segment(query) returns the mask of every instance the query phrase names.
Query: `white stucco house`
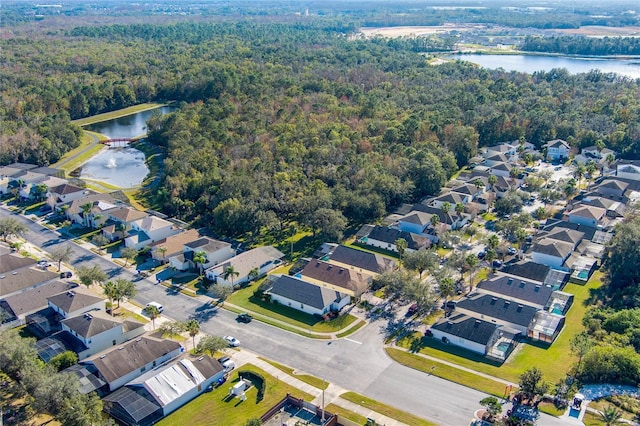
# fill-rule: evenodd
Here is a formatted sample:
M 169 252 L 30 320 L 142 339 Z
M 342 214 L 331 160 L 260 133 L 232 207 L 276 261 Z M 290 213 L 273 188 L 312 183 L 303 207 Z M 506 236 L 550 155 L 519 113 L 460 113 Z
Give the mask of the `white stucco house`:
M 257 274 L 256 278 L 263 276 L 270 271 L 280 265 L 285 255 L 277 249 L 271 246 L 264 246 L 255 248 L 237 255 L 221 263 L 206 270 L 205 274 L 208 279 L 222 285 L 230 285 L 241 284 L 249 281 L 252 270 L 256 270 Z M 236 273 L 225 278 L 225 271 L 231 267 Z
M 131 222 L 131 227 L 125 240 L 125 246 L 140 249 L 155 242 L 176 234 L 180 232 L 180 228 L 169 221 L 152 215 Z
M 560 139 L 556 139 L 548 142 L 543 146 L 547 149 L 547 158 L 551 161 L 564 161 L 569 157 L 570 147 L 566 141 Z
M 265 294 L 269 294 L 272 301 L 312 315 L 323 315 L 332 311 L 337 312 L 350 303 L 351 297 L 344 293 L 308 282 L 301 278 L 282 275 L 272 281 L 270 288 L 265 291 Z

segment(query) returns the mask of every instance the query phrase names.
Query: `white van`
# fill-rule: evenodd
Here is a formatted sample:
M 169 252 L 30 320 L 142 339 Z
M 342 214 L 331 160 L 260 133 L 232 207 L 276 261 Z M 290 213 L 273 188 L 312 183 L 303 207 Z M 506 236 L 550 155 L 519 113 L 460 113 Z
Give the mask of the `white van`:
M 232 360 L 227 360 L 222 363 L 223 369 L 224 367 L 225 372 L 229 372 L 235 368 L 236 366 L 234 361 Z
M 145 309 L 151 306 L 153 306 L 157 308 L 160 313 L 162 313 L 164 309 L 162 305 L 156 302 L 149 302 L 145 307 Z

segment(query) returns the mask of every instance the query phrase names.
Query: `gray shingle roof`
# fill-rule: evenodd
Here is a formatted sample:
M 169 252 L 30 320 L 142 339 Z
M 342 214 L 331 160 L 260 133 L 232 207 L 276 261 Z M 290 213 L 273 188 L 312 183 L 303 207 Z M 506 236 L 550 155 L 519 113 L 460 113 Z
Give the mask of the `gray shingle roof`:
M 450 318 L 442 318 L 430 327 L 433 329 L 438 330 L 454 336 L 480 344 L 487 345 L 490 341 L 496 330 L 499 326 L 489 322 L 460 313 L 452 315 Z
M 355 271 L 347 269 L 317 260 L 311 260 L 302 271 L 301 275 L 312 279 L 351 291 L 358 296 L 367 290 L 370 281 L 369 277 Z
M 477 284 L 477 289 L 483 292 L 497 294 L 509 299 L 516 299 L 536 305 L 544 307 L 548 301 L 553 291 L 552 287 L 504 275 L 495 275 Z
M 6 297 L 5 301 L 9 306 L 16 316 L 28 314 L 47 307 L 47 299 L 51 296 L 77 288 L 78 284 L 56 280 L 22 292 Z
M 167 354 L 180 348 L 180 344 L 171 340 L 163 339 L 162 340 L 144 336 L 142 336 L 118 346 L 102 352 L 82 362 L 92 364 L 96 367 L 100 374 L 106 381 L 110 383 L 158 359 Z
M 89 338 L 117 327 L 122 327 L 122 322 L 106 317 L 106 314 L 101 314 L 100 311 L 92 311 L 92 312 L 65 319 L 61 322 L 68 327 L 68 328 L 84 338 Z
M 15 254 L 6 254 L 1 256 L 0 257 L 0 274 L 4 274 L 10 271 L 34 265 L 37 263 L 34 259 L 25 257 Z
M 425 237 L 421 237 L 415 234 L 403 231 L 397 229 L 379 226 L 375 226 L 368 234 L 367 238 L 391 244 L 395 244 L 396 241 L 401 238 L 407 241 L 409 249 L 417 250 L 421 248 L 429 246 L 429 239 Z
M 271 287 L 268 292 L 318 309 L 323 309 L 343 297 L 339 292 L 312 284 L 300 279 L 286 275 L 282 275 L 273 282 Z
M 395 268 L 395 261 L 380 255 L 340 245 L 330 254 L 329 262 L 338 262 L 344 264 L 350 265 L 356 268 L 362 269 L 373 272 L 377 274 Z
M 481 293 L 473 293 L 468 297 L 458 302 L 456 306 L 458 308 L 463 309 L 513 324 L 528 327 L 535 315 L 538 309 L 530 305 L 512 302 L 504 298 Z
M 84 292 L 78 289 L 74 289 L 69 291 L 52 296 L 48 298 L 49 302 L 63 310 L 64 312 L 69 313 L 77 311 L 95 304 L 104 300 L 103 298 L 90 294 Z

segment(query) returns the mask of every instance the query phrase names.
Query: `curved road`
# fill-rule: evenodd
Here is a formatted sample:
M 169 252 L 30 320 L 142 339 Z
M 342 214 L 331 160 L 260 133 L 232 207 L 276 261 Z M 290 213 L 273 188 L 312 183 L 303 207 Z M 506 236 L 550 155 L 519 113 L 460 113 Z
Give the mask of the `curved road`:
M 138 293 L 134 300 L 143 305 L 151 301 L 156 301 L 164 305 L 166 315 L 176 320 L 198 319 L 203 332 L 214 335 L 233 335 L 239 339 L 244 347 L 267 358 L 272 359 L 331 382 L 343 388 L 357 392 L 439 424 L 455 426 L 468 425 L 485 394 L 463 386 L 406 367 L 392 361 L 383 350 L 383 330 L 387 323 L 381 320 L 373 322 L 347 338 L 332 341 L 309 339 L 257 321 L 247 324 L 242 324 L 235 321 L 236 314 L 206 305 L 194 298 L 174 292 L 149 280 L 136 281 Z M 20 215 L 15 215 L 3 206 L 0 210 L 0 217 L 13 216 L 25 223 L 30 231 L 24 237 L 30 242 L 48 252 L 60 245 L 74 245 L 74 254 L 70 263 L 75 267 L 84 264 L 96 264 L 113 277 L 133 278 L 133 273 L 90 251 L 62 237 L 57 233 Z M 561 425 L 564 421 L 543 414 L 538 425 Z

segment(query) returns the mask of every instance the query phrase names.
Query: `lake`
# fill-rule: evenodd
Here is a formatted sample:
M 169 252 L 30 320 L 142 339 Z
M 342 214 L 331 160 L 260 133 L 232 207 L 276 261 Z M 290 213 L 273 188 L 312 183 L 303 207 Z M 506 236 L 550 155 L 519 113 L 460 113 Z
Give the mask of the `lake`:
M 105 183 L 122 188 L 130 188 L 142 184 L 149 172 L 146 162 L 145 154 L 141 151 L 131 147 L 105 149 L 82 165 L 80 179 L 89 179 Z M 174 111 L 176 107 L 166 106 L 136 113 L 130 115 L 85 126 L 86 129 L 102 134 L 111 139 L 120 138 L 132 138 L 141 136 L 146 134 L 146 121 L 154 114 L 164 114 Z
M 149 110 L 143 111 L 122 117 L 100 122 L 85 126 L 83 127 L 88 130 L 102 134 L 111 139 L 120 138 L 133 138 L 138 137 L 147 133 L 146 126 L 147 120 L 154 114 L 160 113 L 165 114 L 173 111 L 177 108 L 173 106 L 164 106 Z
M 608 73 L 612 72 L 632 78 L 640 78 L 640 58 L 626 60 L 622 59 L 580 58 L 557 56 L 521 55 L 503 55 L 462 54 L 446 56 L 450 59 L 458 59 L 468 61 L 490 69 L 502 68 L 507 71 L 515 71 L 529 73 L 533 73 L 537 71 L 549 71 L 554 68 L 565 68 L 572 74 L 589 72 L 594 69 L 598 69 L 604 73 Z

